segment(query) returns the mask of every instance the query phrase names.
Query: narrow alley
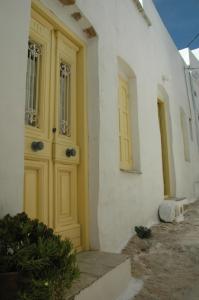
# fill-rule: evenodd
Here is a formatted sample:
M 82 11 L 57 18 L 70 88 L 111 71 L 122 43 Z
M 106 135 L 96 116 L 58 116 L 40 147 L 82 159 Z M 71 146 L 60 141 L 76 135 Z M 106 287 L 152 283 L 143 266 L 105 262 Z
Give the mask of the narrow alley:
M 133 298 L 137 300 L 199 300 L 199 201 L 186 207 L 185 220 L 180 223 L 174 223 L 170 224 L 162 223 L 152 227 L 152 237 L 149 239 L 141 240 L 135 235 L 131 240 L 123 252 L 131 257 L 132 263 L 132 276 L 141 279 L 145 282 L 139 294 Z

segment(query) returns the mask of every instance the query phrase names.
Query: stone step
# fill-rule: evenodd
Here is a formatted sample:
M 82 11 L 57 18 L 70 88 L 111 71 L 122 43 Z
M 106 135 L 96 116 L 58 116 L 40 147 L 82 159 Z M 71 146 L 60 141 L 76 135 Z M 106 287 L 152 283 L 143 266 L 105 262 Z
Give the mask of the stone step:
M 71 288 L 68 292 L 66 296 L 65 300 L 115 300 L 122 298 L 121 297 L 129 287 L 132 281 L 130 260 L 127 255 L 119 254 L 115 254 L 96 251 L 90 251 L 86 252 L 78 253 L 77 258 L 78 264 L 81 274 L 79 279 L 75 281 Z M 133 289 L 132 294 L 133 296 Z

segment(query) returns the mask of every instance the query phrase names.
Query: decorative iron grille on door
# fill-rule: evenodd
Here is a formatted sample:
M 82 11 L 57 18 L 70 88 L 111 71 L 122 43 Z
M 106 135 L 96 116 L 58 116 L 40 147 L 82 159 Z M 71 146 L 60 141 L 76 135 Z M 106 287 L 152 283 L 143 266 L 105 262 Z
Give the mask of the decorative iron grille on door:
M 39 97 L 40 87 L 41 59 L 42 47 L 41 45 L 30 40 L 28 44 L 28 56 L 27 63 L 26 84 L 26 94 L 25 115 L 25 124 L 28 125 L 35 127 L 39 127 Z
M 68 63 L 61 62 L 60 65 L 60 129 L 59 127 L 60 134 L 70 137 L 71 135 L 71 117 L 70 119 L 71 111 L 71 67 Z

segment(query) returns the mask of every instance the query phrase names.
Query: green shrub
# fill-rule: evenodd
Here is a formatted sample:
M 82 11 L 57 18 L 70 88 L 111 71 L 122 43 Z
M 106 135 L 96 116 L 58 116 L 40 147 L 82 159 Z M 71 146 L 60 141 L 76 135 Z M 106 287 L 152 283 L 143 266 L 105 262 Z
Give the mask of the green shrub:
M 31 220 L 24 212 L 13 217 L 6 215 L 0 222 L 0 273 L 9 272 L 19 272 L 21 275 L 21 282 L 18 300 L 62 300 L 65 293 L 66 289 L 70 287 L 73 280 L 79 276 L 79 272 L 76 262 L 76 254 L 69 240 L 62 240 L 60 236 L 54 234 L 53 230 L 37 220 Z

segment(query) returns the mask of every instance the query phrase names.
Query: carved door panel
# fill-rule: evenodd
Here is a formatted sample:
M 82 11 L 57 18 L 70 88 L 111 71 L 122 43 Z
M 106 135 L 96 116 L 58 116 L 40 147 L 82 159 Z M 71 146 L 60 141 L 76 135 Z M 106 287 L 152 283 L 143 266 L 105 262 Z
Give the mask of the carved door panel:
M 41 220 L 46 223 L 48 223 L 48 167 L 48 162 L 40 160 L 25 160 L 25 173 L 24 184 L 25 210 L 27 214 L 28 214 L 30 218 L 37 218 Z

